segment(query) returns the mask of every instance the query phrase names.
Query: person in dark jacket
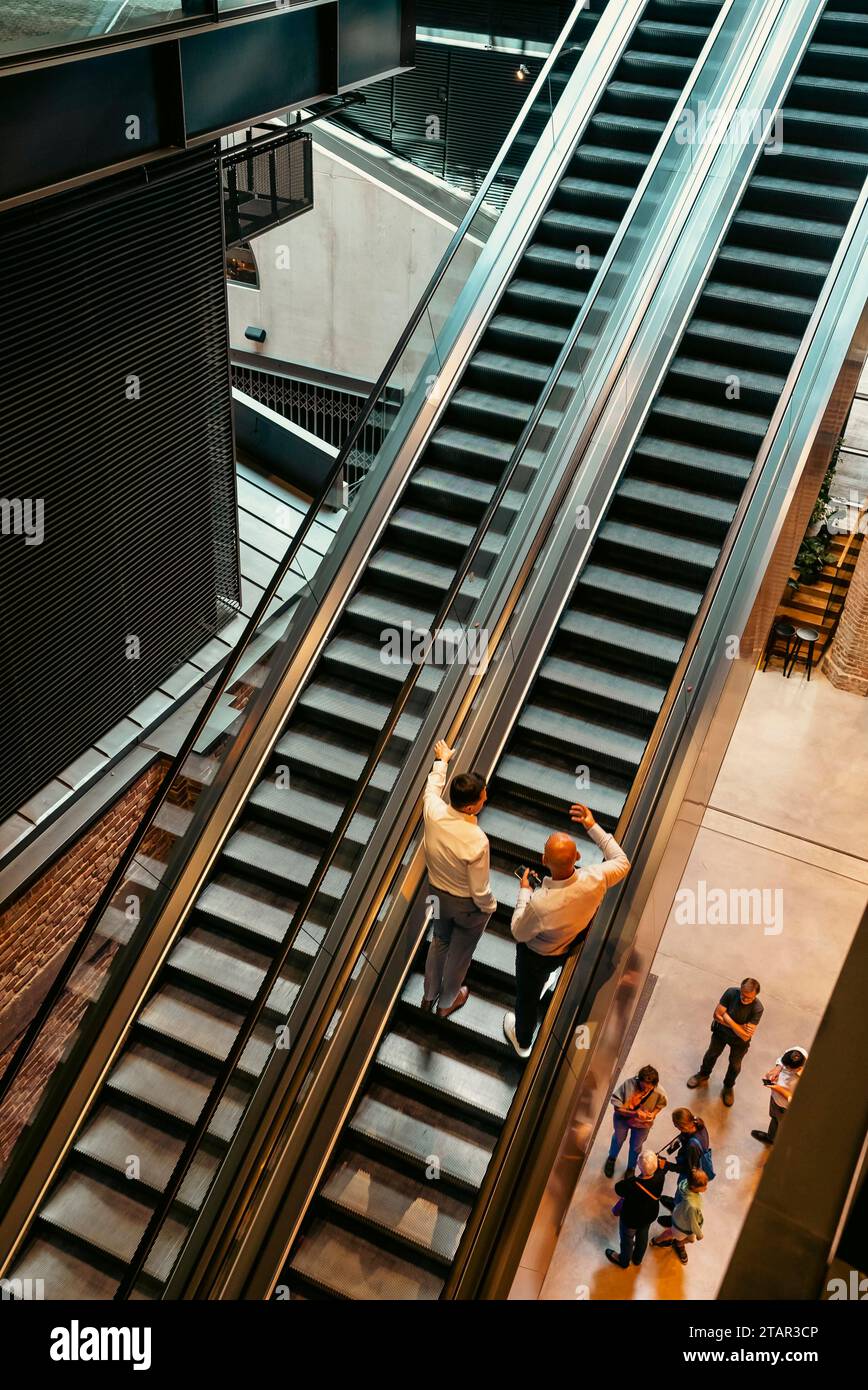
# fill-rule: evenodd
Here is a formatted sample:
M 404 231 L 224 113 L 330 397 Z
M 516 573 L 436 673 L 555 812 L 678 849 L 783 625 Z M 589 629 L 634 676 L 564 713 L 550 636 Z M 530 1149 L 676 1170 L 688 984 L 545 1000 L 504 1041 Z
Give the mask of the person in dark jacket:
M 658 1217 L 659 1199 L 666 1176 L 666 1168 L 653 1150 L 646 1148 L 639 1155 L 637 1176 L 627 1177 L 615 1184 L 615 1193 L 623 1199 L 619 1216 L 620 1252 L 607 1248 L 605 1252 L 607 1260 L 621 1268 L 627 1268 L 631 1262 L 638 1267 L 642 1262 L 647 1246 L 650 1226 Z
M 680 1133 L 674 1146 L 670 1145 L 666 1152 L 671 1152 L 675 1148 L 674 1161 L 666 1160 L 665 1171 L 677 1173 L 681 1177 L 690 1175 L 694 1171 L 701 1170 L 703 1155 L 710 1147 L 709 1135 L 703 1120 L 686 1108 L 678 1108 L 673 1113 L 672 1119 Z M 661 1196 L 661 1202 L 670 1212 L 674 1208 L 676 1197 Z

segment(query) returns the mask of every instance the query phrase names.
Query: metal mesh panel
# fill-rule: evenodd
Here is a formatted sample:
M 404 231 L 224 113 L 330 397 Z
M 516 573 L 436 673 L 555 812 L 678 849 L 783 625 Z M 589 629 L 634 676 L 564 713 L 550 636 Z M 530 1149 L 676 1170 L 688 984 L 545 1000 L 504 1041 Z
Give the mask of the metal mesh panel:
M 237 389 L 283 416 L 323 441 L 339 449 L 344 445 L 356 423 L 367 398 L 357 393 L 240 365 L 233 365 L 233 382 Z M 397 400 L 376 407 L 366 425 L 348 463 L 347 483 L 352 491 L 365 475 L 383 440 L 391 413 L 398 404 Z
M 312 149 L 310 134 L 290 132 L 255 146 L 250 135 L 242 147 L 236 146 L 222 158 L 226 244 L 230 246 L 290 220 L 313 207 Z
M 153 169 L 147 183 L 126 174 L 79 193 L 9 212 L 0 219 L 0 257 L 16 271 L 4 290 L 0 344 L 0 499 L 5 499 L 0 547 L 0 667 L 4 674 L 4 717 L 0 731 L 0 816 L 6 815 L 125 716 L 234 614 L 240 601 L 219 168 L 216 148 L 200 156 L 182 156 Z M 42 503 L 43 537 L 26 536 L 26 505 Z

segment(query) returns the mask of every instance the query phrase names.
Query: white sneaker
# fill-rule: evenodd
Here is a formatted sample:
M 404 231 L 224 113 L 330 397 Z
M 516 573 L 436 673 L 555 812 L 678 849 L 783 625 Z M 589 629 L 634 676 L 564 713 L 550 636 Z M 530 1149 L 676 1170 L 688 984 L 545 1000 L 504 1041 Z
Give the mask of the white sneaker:
M 503 1023 L 503 1031 L 505 1036 L 511 1044 L 518 1055 L 523 1058 L 527 1058 L 531 1054 L 532 1047 L 522 1048 L 519 1044 L 517 1038 L 515 1029 L 516 1021 L 515 1014 L 511 1012 L 507 1012 L 504 1016 Z

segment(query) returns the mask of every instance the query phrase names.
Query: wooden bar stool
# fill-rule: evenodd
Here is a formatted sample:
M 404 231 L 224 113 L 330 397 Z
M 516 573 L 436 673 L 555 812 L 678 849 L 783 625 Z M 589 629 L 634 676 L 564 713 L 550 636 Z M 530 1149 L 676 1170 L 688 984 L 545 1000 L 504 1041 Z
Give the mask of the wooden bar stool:
M 820 634 L 818 629 L 805 625 L 797 625 L 790 651 L 788 668 L 784 672 L 788 678 L 801 655 L 803 645 L 806 651 L 807 678 L 810 682 L 815 646 Z
M 770 630 L 766 645 L 762 670 L 765 671 L 771 658 L 777 653 L 778 643 L 784 643 L 783 658 L 783 674 L 786 674 L 790 656 L 790 649 L 796 630 L 793 624 L 788 620 L 781 619 L 774 622 Z

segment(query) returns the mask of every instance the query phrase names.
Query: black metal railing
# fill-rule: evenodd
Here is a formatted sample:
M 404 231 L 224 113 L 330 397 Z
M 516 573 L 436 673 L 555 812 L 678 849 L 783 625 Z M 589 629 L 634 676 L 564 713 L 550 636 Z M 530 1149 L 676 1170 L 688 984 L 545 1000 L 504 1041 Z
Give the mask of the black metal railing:
M 224 197 L 224 220 L 226 247 L 232 247 L 313 209 L 312 138 L 308 132 L 292 129 L 280 134 L 271 134 L 263 140 L 255 137 L 253 129 L 248 129 L 243 142 L 234 145 L 220 155 Z

